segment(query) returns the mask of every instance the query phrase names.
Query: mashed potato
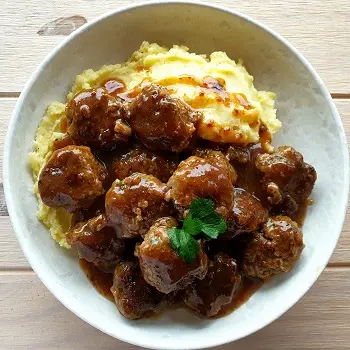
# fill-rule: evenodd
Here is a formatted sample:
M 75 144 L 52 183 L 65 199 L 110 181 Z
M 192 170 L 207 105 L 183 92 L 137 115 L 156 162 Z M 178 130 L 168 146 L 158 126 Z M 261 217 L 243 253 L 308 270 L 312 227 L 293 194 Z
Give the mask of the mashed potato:
M 239 61 L 238 65 L 223 52 L 215 52 L 211 54 L 209 59 L 205 56 L 187 52 L 189 48 L 176 46 L 169 50 L 158 45 L 144 42 L 125 64 L 107 65 L 96 71 L 90 69 L 77 76 L 76 81 L 67 99 L 70 99 L 81 90 L 100 86 L 107 80 L 112 78 L 122 80 L 129 91 L 148 80 L 168 87 L 173 94 L 183 99 L 194 108 L 201 111 L 203 116 L 198 128 L 199 137 L 218 142 L 228 142 L 240 144 L 259 143 L 259 128 L 263 123 L 271 134 L 279 130 L 281 123 L 276 117 L 274 106 L 275 93 L 270 92 L 258 91 L 254 88 L 253 79 Z M 222 85 L 211 87 L 217 80 Z
M 64 233 L 67 231 L 70 225 L 72 215 L 63 209 L 56 209 L 46 206 L 42 201 L 39 195 L 38 188 L 38 177 L 42 168 L 50 157 L 52 153 L 52 147 L 55 140 L 63 138 L 64 134 L 60 132 L 60 121 L 65 115 L 65 104 L 54 102 L 48 107 L 46 114 L 39 125 L 34 143 L 34 152 L 30 153 L 29 158 L 30 165 L 31 165 L 35 182 L 34 189 L 34 193 L 37 195 L 39 204 L 37 214 L 38 219 L 44 223 L 48 227 L 53 238 L 62 246 L 69 248 L 69 246 L 66 241 Z
M 103 85 L 108 79 L 117 79 L 122 81 L 130 93 L 141 85 L 150 82 L 166 86 L 172 94 L 183 99 L 195 109 L 199 110 L 203 116 L 199 123 L 198 134 L 202 138 L 219 142 L 228 142 L 242 145 L 259 142 L 259 130 L 263 124 L 271 135 L 280 129 L 281 123 L 276 117 L 276 112 L 274 108 L 274 93 L 256 90 L 253 84 L 253 77 L 246 71 L 241 62 L 236 63 L 223 52 L 214 52 L 208 57 L 188 52 L 188 48 L 175 46 L 169 50 L 156 44 L 151 44 L 144 42 L 138 51 L 134 52 L 129 60 L 122 64 L 106 65 L 95 71 L 89 69 L 77 76 L 71 91 L 68 95 L 68 101 L 77 93 L 84 89 L 94 88 Z M 38 177 L 41 170 L 51 155 L 53 141 L 63 138 L 64 134 L 60 130 L 60 122 L 65 116 L 65 104 L 53 102 L 49 107 L 43 119 L 38 128 L 35 140 L 35 149 L 29 156 L 35 182 L 34 191 L 38 195 L 39 205 L 37 216 L 50 230 L 52 237 L 62 246 L 69 247 L 65 239 L 65 234 L 71 222 L 71 215 L 63 209 L 50 208 L 43 204 L 38 193 Z

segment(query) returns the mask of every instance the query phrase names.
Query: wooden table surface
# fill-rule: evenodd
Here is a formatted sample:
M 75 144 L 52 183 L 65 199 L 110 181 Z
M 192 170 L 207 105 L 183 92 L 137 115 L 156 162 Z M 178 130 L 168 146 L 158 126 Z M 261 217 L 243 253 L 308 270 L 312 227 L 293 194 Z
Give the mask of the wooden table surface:
M 1 180 L 0 208 L 0 349 L 113 349 L 124 350 L 137 348 L 107 336 L 82 321 L 59 303 L 43 285 L 33 272 L 22 253 L 11 226 L 4 199 Z M 1 158 L 3 144 L 8 122 L 17 99 L 25 82 L 38 64 L 65 36 L 81 25 L 99 15 L 123 5 L 130 4 L 132 0 L 18 0 L 14 1 L 0 0 L 0 135 Z M 247 1 L 217 0 L 211 2 L 239 10 L 263 22 L 281 34 L 300 50 L 313 65 L 331 92 L 343 121 L 348 139 L 350 135 L 350 0 L 251 0 Z M 318 281 L 302 300 L 278 320 L 256 334 L 232 344 L 217 348 L 222 350 L 233 349 L 350 349 L 350 216 L 348 215 L 341 238 L 328 266 Z

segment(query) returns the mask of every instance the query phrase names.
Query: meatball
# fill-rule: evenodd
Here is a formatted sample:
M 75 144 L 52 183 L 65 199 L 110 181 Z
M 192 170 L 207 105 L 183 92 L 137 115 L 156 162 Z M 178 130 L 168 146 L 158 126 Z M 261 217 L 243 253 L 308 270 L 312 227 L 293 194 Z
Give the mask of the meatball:
M 205 277 L 207 270 L 207 257 L 201 248 L 196 260 L 190 264 L 188 264 L 178 256 L 171 246 L 167 231 L 171 228 L 177 226 L 177 221 L 170 217 L 165 217 L 157 220 L 153 225 L 145 236 L 143 243 L 137 247 L 137 252 L 143 276 L 148 283 L 153 286 L 161 292 L 167 294 L 184 288 L 191 283 L 195 278 L 202 279 Z
M 172 211 L 172 206 L 165 201 L 165 190 L 166 186 L 153 176 L 139 173 L 135 173 L 121 181 L 115 180 L 106 195 L 105 205 L 107 218 L 110 224 L 116 231 L 119 236 L 125 238 L 130 238 L 146 234 L 153 223 L 158 218 L 170 215 Z
M 181 162 L 179 166 L 168 181 L 166 197 L 167 200 L 172 200 L 180 212 L 185 216 L 186 210 L 190 207 L 192 200 L 198 197 L 209 198 L 213 199 L 216 203 L 216 211 L 226 218 L 232 210 L 233 204 L 233 185 L 236 180 L 236 175 L 233 169 L 221 152 L 212 151 L 212 154 L 206 158 L 202 158 L 197 156 L 192 156 Z
M 178 164 L 174 156 L 157 153 L 139 145 L 122 155 L 115 160 L 113 164 L 113 172 L 116 178 L 122 180 L 136 172 L 152 175 L 161 181 L 166 183 L 176 168 Z
M 265 280 L 270 278 L 274 275 L 284 272 L 290 271 L 293 266 L 299 258 L 304 247 L 302 233 L 297 224 L 288 217 L 284 216 L 270 217 L 262 229 L 262 232 L 256 232 L 246 248 L 243 259 L 242 269 L 245 274 L 250 277 L 257 277 Z
M 236 260 L 223 253 L 218 253 L 208 264 L 208 272 L 206 276 L 203 280 L 197 280 L 187 288 L 184 291 L 183 300 L 187 307 L 198 314 L 209 318 L 218 314 L 224 306 L 231 303 L 241 284 L 242 279 L 237 266 Z
M 131 125 L 138 138 L 143 144 L 152 149 L 179 152 L 185 149 L 189 144 L 196 129 L 195 125 L 199 117 L 198 112 L 194 111 L 190 106 L 178 98 L 171 96 L 166 88 L 162 86 L 152 84 L 144 87 L 142 91 L 136 99 L 132 102 L 130 107 Z
M 311 193 L 315 183 L 317 176 L 315 169 L 310 165 L 304 162 L 302 154 L 301 154 L 291 147 L 287 146 L 283 146 L 278 148 L 277 152 L 270 154 L 261 154 L 257 156 L 255 163 L 256 167 L 263 175 L 261 182 L 263 190 L 267 197 L 268 202 L 273 205 L 276 212 L 291 215 L 298 210 L 298 205 L 304 203 Z
M 163 311 L 172 304 L 173 299 L 172 297 L 161 293 L 147 283 L 142 276 L 138 263 L 134 261 L 125 261 L 117 265 L 114 273 L 113 286 L 111 287 L 111 291 L 115 299 L 115 302 L 120 313 L 129 319 L 138 319 Z
M 107 93 L 103 87 L 97 89 L 85 90 L 77 94 L 67 105 L 66 112 L 68 124 L 67 131 L 71 138 L 81 144 L 104 148 L 109 147 L 120 141 L 126 141 L 131 134 L 131 129 L 122 118 L 128 118 L 128 113 L 124 104 Z
M 62 207 L 71 212 L 75 211 L 76 209 L 89 207 L 95 198 L 104 193 L 103 183 L 107 176 L 104 166 L 96 160 L 88 147 L 82 146 L 67 146 L 52 153 L 51 157 L 40 173 L 38 185 L 39 192 L 42 200 L 47 206 L 54 207 Z
M 232 184 L 235 184 L 237 180 L 238 176 L 234 168 L 230 163 L 223 153 L 221 151 L 209 149 L 202 148 L 198 148 L 194 151 L 194 155 L 208 160 L 213 163 L 218 164 L 226 165 L 229 172 L 229 177 Z
M 256 231 L 259 227 L 262 224 L 267 221 L 268 215 L 268 211 L 263 207 L 258 199 L 245 190 L 238 188 L 234 188 L 234 203 L 232 211 L 229 216 L 227 222 L 228 232 L 224 236 L 224 238 L 232 238 L 238 234 Z
M 240 164 L 247 164 L 250 160 L 250 154 L 248 149 L 237 146 L 230 146 L 227 151 L 227 157 L 230 161 L 231 162 L 235 164 L 237 163 Z
M 216 254 L 220 253 L 224 253 L 228 255 L 236 260 L 238 265 L 241 266 L 242 261 L 245 250 L 250 241 L 255 233 L 246 233 L 244 234 L 240 234 L 233 237 L 234 238 L 229 237 L 221 236 L 217 239 L 207 240 L 205 243 L 205 251 L 207 255 L 209 260 L 213 258 Z
M 124 240 L 117 237 L 114 229 L 106 226 L 107 222 L 105 216 L 102 214 L 85 222 L 80 222 L 67 232 L 66 237 L 68 243 L 77 249 L 79 257 L 93 263 L 96 267 L 105 272 L 113 272 L 116 266 L 123 259 L 126 244 Z

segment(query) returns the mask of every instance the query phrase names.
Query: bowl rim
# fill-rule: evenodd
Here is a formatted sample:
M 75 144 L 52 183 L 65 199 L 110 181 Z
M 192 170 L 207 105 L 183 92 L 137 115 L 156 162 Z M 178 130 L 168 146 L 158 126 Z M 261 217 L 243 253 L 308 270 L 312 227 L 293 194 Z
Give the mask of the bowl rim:
M 101 325 L 97 324 L 91 319 L 75 310 L 74 305 L 57 293 L 53 287 L 53 282 L 42 273 L 41 267 L 31 258 L 32 254 L 22 238 L 22 228 L 15 210 L 15 205 L 11 195 L 9 174 L 10 170 L 10 159 L 8 151 L 15 131 L 15 126 L 19 118 L 19 113 L 29 93 L 37 78 L 50 63 L 51 59 L 71 41 L 82 33 L 90 29 L 96 24 L 108 18 L 135 8 L 172 4 L 199 6 L 221 11 L 249 22 L 263 30 L 285 45 L 305 67 L 315 80 L 332 112 L 332 117 L 338 127 L 343 154 L 344 170 L 344 194 L 341 205 L 343 209 L 342 220 L 336 223 L 334 231 L 335 235 L 328 253 L 320 267 L 302 288 L 302 292 L 298 294 L 296 298 L 290 301 L 287 307 L 278 311 L 271 319 L 258 323 L 252 328 L 237 336 L 233 333 L 228 334 L 225 338 L 218 339 L 214 337 L 207 339 L 197 347 L 192 345 L 185 349 L 202 349 L 221 345 L 232 342 L 252 334 L 272 323 L 299 301 L 317 280 L 326 266 L 336 246 L 342 230 L 346 214 L 349 190 L 349 156 L 346 138 L 342 122 L 333 100 L 325 85 L 313 67 L 295 47 L 279 34 L 264 24 L 238 11 L 211 3 L 193 0 L 155 0 L 151 1 L 144 1 L 134 4 L 119 7 L 101 15 L 77 29 L 59 43 L 44 59 L 36 68 L 25 85 L 16 104 L 9 123 L 4 145 L 3 178 L 5 198 L 11 223 L 26 258 L 36 274 L 49 291 L 68 309 L 81 319 L 102 332 L 127 343 L 152 349 L 179 349 L 179 347 L 168 343 L 164 347 L 164 343 L 158 344 L 152 340 L 145 341 L 130 337 L 118 332 L 117 327 L 115 333 L 105 331 Z

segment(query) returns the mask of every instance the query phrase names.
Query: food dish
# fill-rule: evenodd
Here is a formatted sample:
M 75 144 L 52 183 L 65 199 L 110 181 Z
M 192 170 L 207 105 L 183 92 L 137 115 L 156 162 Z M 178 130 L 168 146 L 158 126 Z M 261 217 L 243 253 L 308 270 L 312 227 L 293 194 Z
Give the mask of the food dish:
M 304 58 L 282 38 L 262 25 L 240 14 L 206 5 L 178 3 L 154 4 L 145 5 L 119 10 L 77 31 L 42 64 L 24 90 L 11 120 L 4 156 L 4 184 L 9 213 L 21 245 L 31 265 L 41 279 L 55 296 L 80 317 L 94 326 L 115 337 L 142 346 L 161 349 L 200 348 L 217 345 L 237 339 L 259 329 L 278 317 L 289 308 L 309 289 L 328 261 L 340 233 L 347 201 L 348 181 L 348 162 L 345 139 L 338 114 L 320 79 Z M 123 62 L 145 39 L 165 45 L 180 43 L 190 47 L 195 52 L 211 52 L 219 49 L 227 52 L 230 57 L 241 57 L 257 82 L 261 82 L 258 88 L 274 91 L 278 95 L 277 109 L 284 126 L 279 133 L 285 142 L 301 150 L 307 161 L 314 165 L 318 172 L 319 180 L 314 190 L 315 205 L 311 206 L 303 228 L 306 247 L 297 268 L 293 269 L 289 278 L 275 278 L 269 288 L 264 286 L 246 303 L 234 313 L 208 323 L 175 311 L 154 320 L 127 322 L 115 312 L 115 307 L 93 290 L 71 255 L 55 246 L 46 229 L 37 223 L 33 210 L 36 205 L 36 199 L 31 193 L 31 173 L 27 167 L 27 157 L 38 124 L 48 104 L 54 100 L 63 100 L 72 83 L 72 77 L 88 67 L 97 68 L 105 62 Z M 275 145 L 281 144 L 278 135 L 275 139 Z M 87 311 L 86 300 L 92 301 Z M 205 26 L 210 17 L 211 26 Z M 200 34 L 195 28 L 202 27 Z M 73 56 L 80 58 L 74 61 Z
M 171 91 L 172 96 L 178 97 L 201 115 L 194 129 L 194 124 L 185 125 L 179 130 L 180 134 L 188 134 L 187 138 L 171 141 L 172 148 L 164 150 L 176 152 L 187 146 L 194 132 L 201 138 L 215 142 L 243 145 L 259 142 L 259 131 L 262 125 L 266 126 L 267 134 L 272 135 L 279 130 L 281 123 L 276 117 L 274 106 L 274 96 L 273 92 L 257 91 L 254 87 L 252 78 L 241 63 L 237 64 L 222 52 L 214 52 L 208 57 L 188 52 L 188 48 L 175 46 L 169 50 L 156 44 L 144 42 L 139 49 L 132 54 L 129 60 L 123 64 L 105 65 L 96 71 L 89 69 L 78 75 L 67 97 L 68 101 L 81 91 L 104 86 L 113 96 L 118 95 L 122 101 L 131 101 L 147 82 L 155 82 Z M 39 173 L 51 154 L 54 146 L 54 139 L 59 147 L 65 144 L 65 128 L 67 123 L 66 114 L 66 104 L 52 101 L 38 129 L 35 141 L 35 150 L 29 156 L 35 182 L 35 191 L 38 195 L 37 182 Z M 60 209 L 56 210 L 43 205 L 39 195 L 39 207 L 38 216 L 50 229 L 52 236 L 63 246 L 68 247 L 64 236 L 72 216 Z M 99 130 L 94 130 L 92 137 L 84 134 L 85 139 L 84 144 L 94 147 L 109 147 L 120 141 L 120 135 L 110 140 L 98 141 Z M 164 137 L 164 129 L 155 134 L 155 125 L 149 125 L 157 141 Z M 153 146 L 148 139 L 145 146 L 160 149 L 156 141 Z M 115 124 L 112 119 L 110 125 L 104 124 L 111 131 Z M 71 127 L 79 131 L 79 121 Z M 179 128 L 179 123 L 175 122 L 169 128 Z M 270 147 L 268 137 L 265 148 Z M 101 120 L 96 117 L 95 126 Z M 68 121 L 75 117 L 67 115 Z M 141 123 L 135 120 L 136 127 Z M 225 86 L 220 85 L 218 78 Z M 91 140 L 85 140 L 88 136 Z
M 78 75 L 60 114 L 51 114 L 52 104 L 39 126 L 35 141 L 35 149 L 30 156 L 39 204 L 38 216 L 51 230 L 58 243 L 66 247 L 74 247 L 90 279 L 99 291 L 110 291 L 121 314 L 130 319 L 140 319 L 176 306 L 185 306 L 200 316 L 208 318 L 223 316 L 246 301 L 261 283 L 281 273 L 290 271 L 299 258 L 304 247 L 301 229 L 310 195 L 317 177 L 315 169 L 304 161 L 303 156 L 291 147 L 284 146 L 274 150 L 271 144 L 273 134 L 281 125 L 275 114 L 273 93 L 256 90 L 251 77 L 242 64 L 238 65 L 223 52 L 214 52 L 209 57 L 188 52 L 188 48 L 174 46 L 171 50 L 145 41 L 126 63 L 102 67 L 96 72 L 90 69 Z M 105 284 L 99 284 L 102 274 Z

